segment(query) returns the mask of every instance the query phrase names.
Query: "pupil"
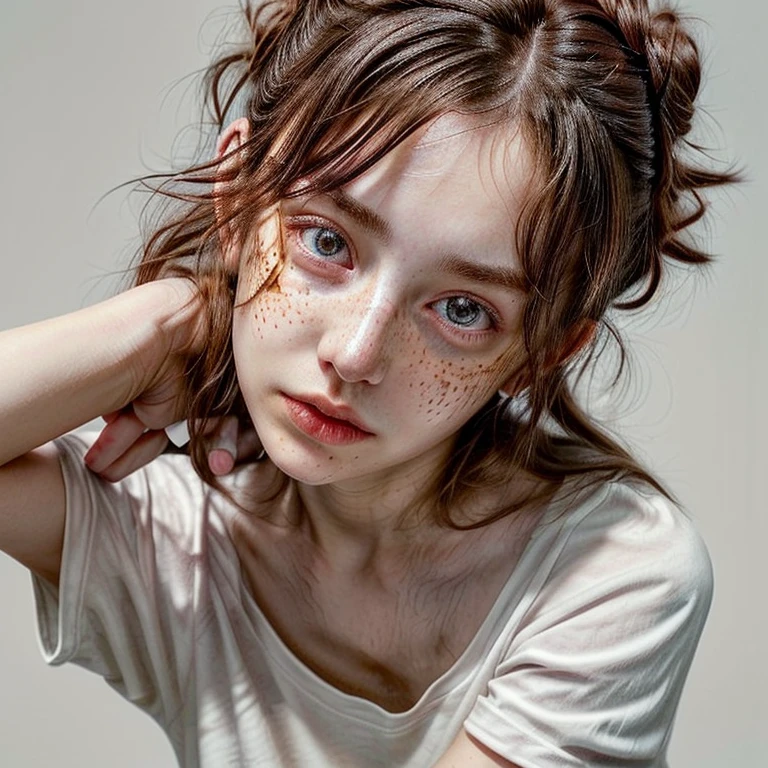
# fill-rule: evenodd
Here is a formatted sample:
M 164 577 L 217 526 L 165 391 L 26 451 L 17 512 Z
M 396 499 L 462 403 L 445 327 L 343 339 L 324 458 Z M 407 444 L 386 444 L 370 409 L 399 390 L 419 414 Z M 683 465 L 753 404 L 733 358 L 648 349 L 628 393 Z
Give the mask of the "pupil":
M 450 321 L 459 325 L 468 325 L 476 320 L 480 309 L 476 303 L 464 297 L 457 297 L 449 300 L 446 305 L 446 313 Z
M 321 254 L 326 256 L 333 255 L 338 251 L 340 246 L 339 242 L 339 238 L 333 231 L 326 229 L 321 229 L 315 237 L 315 245 L 317 249 Z

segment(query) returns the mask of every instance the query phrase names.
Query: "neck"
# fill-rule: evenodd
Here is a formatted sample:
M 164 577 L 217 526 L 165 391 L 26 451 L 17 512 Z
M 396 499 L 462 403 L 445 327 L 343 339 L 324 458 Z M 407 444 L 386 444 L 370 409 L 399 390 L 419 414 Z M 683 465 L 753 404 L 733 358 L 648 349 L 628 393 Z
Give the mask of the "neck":
M 419 496 L 423 492 L 426 478 L 434 478 L 435 462 L 423 457 L 408 463 L 407 467 L 383 476 L 367 477 L 333 484 L 314 486 L 299 483 L 297 488 L 302 508 L 302 523 L 319 557 L 334 569 L 363 571 L 377 563 L 396 561 L 416 549 L 443 538 L 449 531 L 435 523 L 432 509 L 423 505 Z

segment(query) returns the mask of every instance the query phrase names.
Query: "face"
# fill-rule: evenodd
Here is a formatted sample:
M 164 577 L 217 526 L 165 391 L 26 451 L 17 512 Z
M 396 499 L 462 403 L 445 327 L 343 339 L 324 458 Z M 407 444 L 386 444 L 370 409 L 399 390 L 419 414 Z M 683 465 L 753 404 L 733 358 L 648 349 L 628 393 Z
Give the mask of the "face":
M 301 196 L 284 202 L 259 230 L 259 260 L 243 258 L 232 339 L 240 386 L 257 431 L 272 461 L 291 477 L 312 485 L 393 478 L 414 467 L 430 470 L 446 461 L 460 428 L 507 383 L 511 361 L 520 359 L 523 298 L 514 246 L 514 230 L 528 174 L 523 149 L 508 125 L 484 126 L 475 119 L 450 115 L 437 119 L 348 186 L 330 194 Z M 248 301 L 277 260 L 284 262 L 279 278 Z

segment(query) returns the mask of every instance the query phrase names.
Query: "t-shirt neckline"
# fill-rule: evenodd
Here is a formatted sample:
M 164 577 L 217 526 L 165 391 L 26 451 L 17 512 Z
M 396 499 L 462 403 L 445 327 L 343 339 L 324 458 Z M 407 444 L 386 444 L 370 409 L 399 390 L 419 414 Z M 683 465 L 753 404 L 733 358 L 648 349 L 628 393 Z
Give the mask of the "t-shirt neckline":
M 460 692 L 472 679 L 472 673 L 478 663 L 487 656 L 487 650 L 499 639 L 505 626 L 520 622 L 539 589 L 527 589 L 533 580 L 542 581 L 552 564 L 549 558 L 536 563 L 534 558 L 542 556 L 537 545 L 541 533 L 561 516 L 563 522 L 573 516 L 563 513 L 561 495 L 557 494 L 535 525 L 515 566 L 504 583 L 476 634 L 453 664 L 428 686 L 413 706 L 401 712 L 393 712 L 366 698 L 345 692 L 331 684 L 308 666 L 289 648 L 269 621 L 249 589 L 242 565 L 240 569 L 241 587 L 247 609 L 252 619 L 257 639 L 270 657 L 301 692 L 313 698 L 322 706 L 340 715 L 364 720 L 371 725 L 384 722 L 389 726 L 405 727 L 422 718 L 447 695 Z M 591 509 L 598 505 L 604 493 L 589 493 L 586 498 L 577 493 L 576 510 L 588 502 Z M 552 527 L 553 537 L 562 529 L 562 525 Z M 510 621 L 515 613 L 519 614 L 514 622 Z M 607 492 L 607 483 L 602 489 Z

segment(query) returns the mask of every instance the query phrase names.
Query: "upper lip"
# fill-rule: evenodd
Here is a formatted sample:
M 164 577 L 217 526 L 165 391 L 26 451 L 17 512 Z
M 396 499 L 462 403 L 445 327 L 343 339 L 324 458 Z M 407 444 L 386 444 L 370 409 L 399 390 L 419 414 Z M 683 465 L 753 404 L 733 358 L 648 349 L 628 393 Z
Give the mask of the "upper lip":
M 343 404 L 337 404 L 320 395 L 287 395 L 293 399 L 311 405 L 325 415 L 335 419 L 348 422 L 359 429 L 368 433 L 372 433 L 368 426 L 364 423 L 352 408 Z

